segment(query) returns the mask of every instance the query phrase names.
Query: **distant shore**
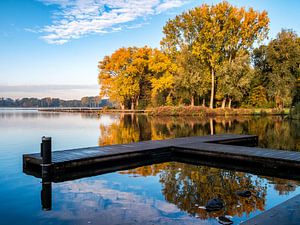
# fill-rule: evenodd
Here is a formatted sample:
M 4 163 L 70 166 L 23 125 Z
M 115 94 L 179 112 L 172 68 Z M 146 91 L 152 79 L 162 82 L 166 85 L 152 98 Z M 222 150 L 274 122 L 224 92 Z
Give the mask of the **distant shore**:
M 161 107 L 151 108 L 139 110 L 126 110 L 116 109 L 94 108 L 84 107 L 80 108 L 76 107 L 68 107 L 46 108 L 39 108 L 36 110 L 43 112 L 58 112 L 81 113 L 95 113 L 99 114 L 106 113 L 144 113 L 153 116 L 197 116 L 201 117 L 208 116 L 222 116 L 255 115 L 289 115 L 289 109 L 276 109 L 248 108 L 219 108 L 211 109 L 206 107 L 198 106 L 163 106 Z
M 152 110 L 130 110 L 112 109 L 99 108 L 89 107 L 56 107 L 54 108 L 38 108 L 38 111 L 45 112 L 61 112 L 80 113 L 119 113 L 148 113 Z

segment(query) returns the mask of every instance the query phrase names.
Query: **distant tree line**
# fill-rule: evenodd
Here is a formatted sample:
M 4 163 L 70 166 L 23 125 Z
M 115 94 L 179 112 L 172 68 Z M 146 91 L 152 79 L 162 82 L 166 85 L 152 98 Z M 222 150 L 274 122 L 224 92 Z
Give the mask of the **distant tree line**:
M 94 96 L 96 97 L 84 97 L 80 99 L 82 100 L 64 100 L 57 98 L 51 98 L 49 97 L 40 99 L 36 98 L 28 98 L 16 99 L 16 100 L 9 98 L 0 98 L 0 107 L 98 107 L 111 106 L 112 104 L 106 99 L 102 99 L 98 96 Z
M 235 7 L 225 1 L 212 6 L 205 4 L 178 15 L 173 19 L 169 20 L 163 29 L 164 36 L 161 42 L 161 50 L 146 47 L 122 47 L 109 56 L 105 56 L 98 64 L 99 72 L 98 78 L 100 86 L 100 97 L 106 96 L 113 102 L 123 109 L 128 108 L 135 109 L 168 105 L 200 105 L 213 107 L 275 107 L 282 108 L 291 106 L 297 95 L 297 81 L 299 85 L 300 65 L 300 39 L 293 30 L 282 30 L 277 36 L 266 45 L 258 45 L 268 37 L 269 25 L 269 19 L 266 11 L 259 12 L 251 8 L 247 9 Z

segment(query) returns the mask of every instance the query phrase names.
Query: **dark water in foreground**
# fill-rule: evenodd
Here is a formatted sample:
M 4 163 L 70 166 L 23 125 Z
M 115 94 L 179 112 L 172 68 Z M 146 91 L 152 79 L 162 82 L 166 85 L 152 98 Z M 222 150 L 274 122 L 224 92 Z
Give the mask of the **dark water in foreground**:
M 300 193 L 299 186 L 300 182 L 269 177 L 258 176 L 253 174 L 201 166 L 172 162 L 159 164 L 71 181 L 52 184 L 52 211 L 45 211 L 41 210 L 41 180 L 22 173 L 22 154 L 39 151 L 40 137 L 44 135 L 53 136 L 53 149 L 63 149 L 119 143 L 125 143 L 142 140 L 153 140 L 185 136 L 227 133 L 250 134 L 259 134 L 259 146 L 264 147 L 300 151 L 300 122 L 290 122 L 279 117 L 217 118 L 213 120 L 201 120 L 190 117 L 184 118 L 150 118 L 145 116 L 117 115 L 103 115 L 99 117 L 88 115 L 73 114 L 39 113 L 35 111 L 13 110 L 0 110 L 0 224 L 20 224 L 24 225 L 35 224 L 219 224 L 215 217 L 222 215 L 229 215 L 236 224 L 260 213 Z M 201 208 L 208 200 L 217 196 L 225 200 L 226 206 L 224 210 L 214 213 L 208 213 Z M 235 192 L 241 189 L 251 189 L 254 195 L 249 198 L 241 198 L 236 196 Z

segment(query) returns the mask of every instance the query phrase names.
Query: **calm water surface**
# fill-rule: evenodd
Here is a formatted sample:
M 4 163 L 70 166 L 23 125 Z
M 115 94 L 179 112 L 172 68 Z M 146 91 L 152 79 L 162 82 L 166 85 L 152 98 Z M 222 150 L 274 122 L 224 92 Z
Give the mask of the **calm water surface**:
M 57 150 L 62 149 L 130 142 L 142 140 L 154 140 L 185 136 L 217 134 L 223 133 L 254 134 L 259 135 L 259 146 L 264 147 L 300 151 L 300 122 L 290 122 L 280 117 L 219 118 L 203 120 L 190 117 L 184 118 L 175 118 L 167 117 L 151 118 L 141 115 L 137 116 L 129 115 L 101 115 L 100 117 L 88 115 L 59 113 L 42 113 L 31 110 L 0 110 L 0 224 L 20 224 L 24 225 L 39 224 L 213 224 L 219 224 L 215 217 L 222 215 L 230 215 L 236 225 L 300 193 L 299 182 L 290 180 L 259 176 L 253 174 L 202 166 L 198 166 L 172 162 L 159 164 L 60 183 L 52 183 L 52 211 L 42 211 L 41 200 L 42 180 L 26 175 L 22 171 L 22 154 L 39 151 L 40 137 L 44 135 L 53 137 L 53 148 Z M 208 213 L 201 208 L 209 199 L 217 196 L 221 197 L 226 203 L 224 210 L 214 213 Z M 256 194 L 246 199 L 235 196 L 235 192 L 241 189 L 250 189 Z

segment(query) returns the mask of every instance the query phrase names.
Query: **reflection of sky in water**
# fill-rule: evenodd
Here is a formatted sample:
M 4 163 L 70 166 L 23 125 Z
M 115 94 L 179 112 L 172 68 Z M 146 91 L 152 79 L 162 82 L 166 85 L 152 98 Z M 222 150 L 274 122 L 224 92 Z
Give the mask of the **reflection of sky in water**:
M 132 126 L 121 121 L 119 115 L 102 115 L 98 117 L 87 115 L 60 113 L 38 113 L 34 111 L 28 111 L 0 110 L 0 212 L 1 224 L 27 225 L 38 224 L 165 224 L 219 224 L 215 219 L 201 220 L 191 215 L 186 211 L 180 210 L 178 206 L 165 200 L 166 196 L 163 193 L 163 186 L 160 180 L 161 173 L 145 177 L 127 174 L 113 173 L 56 184 L 52 184 L 53 192 L 53 204 L 52 211 L 42 211 L 40 195 L 41 185 L 40 180 L 22 173 L 22 154 L 39 151 L 41 136 L 46 135 L 52 136 L 54 149 L 64 149 L 97 145 L 106 135 L 110 135 L 111 130 L 104 130 L 109 133 L 101 133 L 100 125 L 108 128 L 114 125 L 113 129 L 118 129 L 122 124 L 125 134 L 129 134 L 139 138 L 155 137 L 154 133 L 163 135 L 159 137 L 171 137 L 189 134 L 194 135 L 206 134 L 210 130 L 205 130 L 207 126 L 206 122 L 194 121 L 190 118 L 181 123 L 176 120 L 148 119 L 144 125 L 140 124 Z M 265 209 L 272 207 L 300 193 L 299 187 L 292 189 L 286 194 L 279 195 L 278 191 L 274 189 L 275 185 L 269 180 L 261 178 L 263 184 L 267 184 L 267 191 Z M 234 120 L 228 132 L 237 133 L 245 132 L 250 128 L 257 132 L 252 127 L 260 128 L 261 120 L 241 122 Z M 276 120 L 275 126 L 271 120 L 267 125 L 272 129 L 276 128 L 279 132 L 287 130 L 292 133 L 297 133 L 291 129 L 297 129 L 298 123 L 288 128 L 289 124 L 280 120 Z M 215 123 L 216 127 L 216 133 L 224 133 L 223 125 Z M 239 218 L 233 218 L 236 224 L 248 218 L 244 214 Z M 295 137 L 290 140 L 284 139 L 288 144 L 291 140 L 291 146 L 295 146 Z M 136 135 L 139 130 L 144 130 L 150 134 Z M 119 136 L 121 141 L 132 140 L 130 136 L 126 140 L 123 136 Z M 284 138 L 291 138 L 290 132 L 285 134 Z M 248 216 L 253 216 L 261 212 L 255 211 Z M 277 135 L 267 140 L 278 140 Z M 266 146 L 274 144 L 270 142 L 263 142 Z M 140 123 L 146 118 L 139 118 Z M 278 135 L 274 131 L 268 133 Z M 116 135 L 122 135 L 120 131 Z M 190 124 L 194 125 L 193 130 Z M 129 132 L 125 133 L 128 128 Z M 186 133 L 182 131 L 190 131 Z
M 53 210 L 42 215 L 52 221 L 61 222 L 64 224 L 219 224 L 215 218 L 211 218 L 207 220 L 200 220 L 199 218 L 189 215 L 187 212 L 179 210 L 177 206 L 166 201 L 161 191 L 162 187 L 159 181 L 160 174 L 153 176 L 144 177 L 138 176 L 133 176 L 126 174 L 113 173 L 104 175 L 56 184 L 53 184 Z M 268 209 L 300 193 L 299 187 L 294 191 L 286 195 L 278 195 L 278 191 L 274 190 L 274 186 L 271 181 L 260 177 L 263 186 L 267 185 L 266 205 L 265 209 Z M 257 210 L 246 216 L 244 213 L 241 217 L 233 216 L 234 224 L 238 224 L 243 221 L 262 212 Z M 253 175 L 252 179 L 258 178 Z
M 176 205 L 166 202 L 161 192 L 161 186 L 157 176 L 153 177 L 131 177 L 127 175 L 122 175 L 113 173 L 92 178 L 83 179 L 75 181 L 58 184 L 54 184 L 56 196 L 54 196 L 53 211 L 48 215 L 52 218 L 67 221 L 73 220 L 80 221 L 84 224 L 88 223 L 95 224 L 199 224 L 199 219 L 190 216 L 186 213 L 179 210 Z M 200 224 L 211 224 L 207 220 Z

